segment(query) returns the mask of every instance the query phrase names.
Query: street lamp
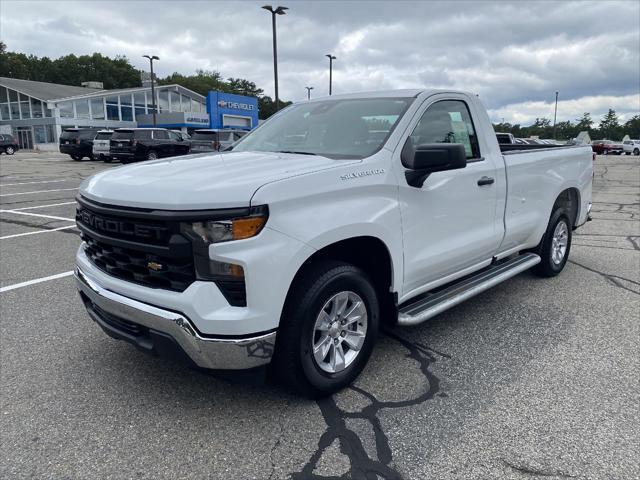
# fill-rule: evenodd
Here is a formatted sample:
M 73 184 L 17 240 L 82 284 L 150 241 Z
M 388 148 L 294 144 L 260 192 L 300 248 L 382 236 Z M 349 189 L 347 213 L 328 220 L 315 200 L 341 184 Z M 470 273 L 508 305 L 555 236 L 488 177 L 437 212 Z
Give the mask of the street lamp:
M 333 94 L 332 93 L 332 64 L 336 57 L 330 54 L 326 54 L 325 56 L 328 57 L 330 62 L 329 67 L 329 95 Z
M 553 138 L 555 141 L 556 137 L 556 123 L 557 115 L 558 95 L 559 91 L 556 91 L 555 94 L 555 107 L 554 114 L 553 133 Z
M 271 12 L 272 18 L 273 51 L 274 71 L 275 95 L 275 110 L 278 111 L 279 109 L 278 81 L 277 58 L 277 51 L 276 28 L 276 15 L 284 15 L 288 9 L 288 7 L 279 6 L 274 9 L 271 5 L 266 5 L 262 7 L 262 8 Z
M 151 88 L 152 101 L 153 115 L 153 126 L 156 127 L 156 99 L 154 86 L 154 82 L 153 61 L 155 60 L 159 60 L 159 57 L 154 55 L 152 56 L 147 55 L 143 55 L 143 57 L 148 58 L 150 62 L 150 66 Z
M 309 101 L 310 99 L 310 94 L 311 90 L 315 89 L 314 88 L 313 86 L 310 87 L 308 86 L 305 87 L 307 91 L 307 97 Z

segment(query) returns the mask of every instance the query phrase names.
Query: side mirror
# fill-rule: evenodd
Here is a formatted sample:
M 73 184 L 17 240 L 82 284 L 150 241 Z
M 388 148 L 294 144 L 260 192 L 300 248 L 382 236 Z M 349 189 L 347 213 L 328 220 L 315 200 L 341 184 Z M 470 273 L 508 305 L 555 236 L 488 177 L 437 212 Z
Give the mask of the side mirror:
M 402 165 L 409 170 L 405 174 L 408 184 L 415 187 L 420 188 L 426 179 L 431 173 L 450 170 L 465 168 L 467 163 L 465 150 L 462 144 L 445 143 L 425 144 L 419 145 L 414 149 L 409 138 L 401 154 Z

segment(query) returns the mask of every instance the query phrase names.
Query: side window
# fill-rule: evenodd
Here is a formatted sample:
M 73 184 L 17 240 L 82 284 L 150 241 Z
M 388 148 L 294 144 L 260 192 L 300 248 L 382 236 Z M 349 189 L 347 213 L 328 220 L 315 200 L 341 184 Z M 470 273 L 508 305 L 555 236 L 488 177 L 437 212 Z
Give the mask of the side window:
M 139 140 L 150 140 L 151 138 L 151 130 L 146 130 L 142 129 L 144 130 L 136 130 L 135 133 L 135 138 Z
M 159 140 L 165 140 L 169 139 L 169 136 L 167 131 L 161 130 L 154 130 L 153 133 L 153 138 Z
M 459 143 L 463 145 L 468 160 L 481 158 L 478 140 L 468 108 L 465 102 L 458 100 L 443 100 L 433 104 L 426 110 L 410 136 L 411 142 L 414 148 L 419 145 L 433 143 Z
M 166 133 L 170 134 L 169 135 L 169 138 L 174 141 L 178 141 L 181 140 L 181 136 L 176 133 L 177 132 L 170 131 Z

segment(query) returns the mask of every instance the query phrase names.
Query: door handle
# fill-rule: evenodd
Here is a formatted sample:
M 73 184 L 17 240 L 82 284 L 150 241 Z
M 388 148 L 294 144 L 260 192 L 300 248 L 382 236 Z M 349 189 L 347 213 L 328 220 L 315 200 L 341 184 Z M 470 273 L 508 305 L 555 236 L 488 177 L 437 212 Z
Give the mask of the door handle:
M 477 181 L 477 185 L 479 186 L 490 185 L 494 183 L 495 181 L 496 180 L 492 177 L 484 176 Z

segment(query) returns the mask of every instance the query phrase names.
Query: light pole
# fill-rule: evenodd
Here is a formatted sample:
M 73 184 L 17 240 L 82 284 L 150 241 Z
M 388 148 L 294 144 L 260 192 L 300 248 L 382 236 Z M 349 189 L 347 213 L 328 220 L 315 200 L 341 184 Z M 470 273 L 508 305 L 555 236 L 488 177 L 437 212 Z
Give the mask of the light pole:
M 266 5 L 262 7 L 262 8 L 271 12 L 272 20 L 273 51 L 274 71 L 275 95 L 275 107 L 276 113 L 279 109 L 278 82 L 277 57 L 277 50 L 276 27 L 276 15 L 284 15 L 288 9 L 288 7 L 279 6 L 274 9 L 271 5 Z
M 157 110 L 156 105 L 156 101 L 154 85 L 154 81 L 153 60 L 159 60 L 159 57 L 154 55 L 152 56 L 147 55 L 143 55 L 143 57 L 148 58 L 150 62 L 150 66 L 151 88 L 152 101 L 153 115 L 153 126 L 156 127 L 156 112 Z
M 332 95 L 332 64 L 336 57 L 330 54 L 326 54 L 325 56 L 328 57 L 330 62 L 329 67 L 329 95 Z
M 558 91 L 556 91 L 555 94 L 555 107 L 554 114 L 553 133 L 553 138 L 555 141 L 556 137 L 556 122 L 557 116 L 558 96 Z
M 310 100 L 310 94 L 311 90 L 315 89 L 314 88 L 313 86 L 307 86 L 305 87 L 307 91 L 307 99 Z

